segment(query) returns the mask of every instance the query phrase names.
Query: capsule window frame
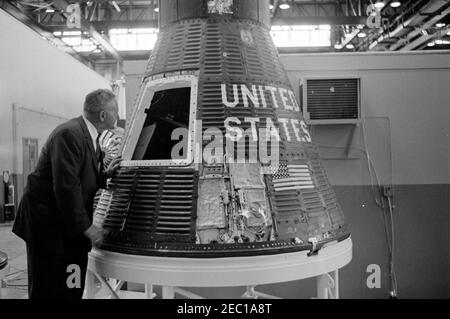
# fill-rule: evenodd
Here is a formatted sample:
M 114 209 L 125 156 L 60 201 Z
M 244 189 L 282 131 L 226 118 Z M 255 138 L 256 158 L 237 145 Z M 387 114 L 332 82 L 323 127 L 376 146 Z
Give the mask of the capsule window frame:
M 196 138 L 196 130 L 198 91 L 198 76 L 190 74 L 188 75 L 177 75 L 158 78 L 147 78 L 144 82 L 145 86 L 138 99 L 137 107 L 134 112 L 126 136 L 122 153 L 123 160 L 120 165 L 124 167 L 183 167 L 192 165 L 195 159 L 194 150 Z M 189 120 L 188 137 L 187 156 L 183 159 L 157 160 L 132 160 L 133 155 L 136 147 L 146 118 L 145 111 L 149 103 L 143 103 L 146 101 L 152 101 L 154 94 L 159 91 L 180 88 L 187 88 L 188 86 L 191 89 L 190 94 L 190 103 Z M 133 134 L 136 130 L 136 126 L 140 127 L 138 134 Z

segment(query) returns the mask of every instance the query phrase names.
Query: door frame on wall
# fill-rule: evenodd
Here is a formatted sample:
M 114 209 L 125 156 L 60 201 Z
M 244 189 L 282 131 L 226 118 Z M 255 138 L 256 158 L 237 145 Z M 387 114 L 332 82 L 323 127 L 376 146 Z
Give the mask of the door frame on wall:
M 22 161 L 23 168 L 23 185 L 26 185 L 27 178 L 29 174 L 33 172 L 36 167 L 38 159 L 38 150 L 39 140 L 36 138 L 22 137 L 22 154 L 23 162 Z M 31 146 L 33 146 L 33 151 L 31 147 Z

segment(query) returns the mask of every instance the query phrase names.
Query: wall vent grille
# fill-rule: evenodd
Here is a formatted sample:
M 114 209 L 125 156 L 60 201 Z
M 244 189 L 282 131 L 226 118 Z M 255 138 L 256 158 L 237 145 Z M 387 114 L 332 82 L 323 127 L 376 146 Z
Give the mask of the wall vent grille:
M 348 122 L 356 122 L 361 118 L 360 93 L 360 79 L 356 78 L 342 78 L 338 79 L 307 79 L 305 87 L 302 90 L 305 97 L 304 109 L 305 117 L 312 125 L 316 121 L 326 121 L 332 123 L 341 121 Z

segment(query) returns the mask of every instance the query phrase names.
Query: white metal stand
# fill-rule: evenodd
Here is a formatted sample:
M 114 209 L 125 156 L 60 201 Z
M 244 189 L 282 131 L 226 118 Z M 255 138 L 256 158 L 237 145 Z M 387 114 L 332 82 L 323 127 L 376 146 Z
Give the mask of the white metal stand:
M 246 298 L 278 298 L 255 291 L 255 286 L 264 284 L 279 283 L 314 277 L 317 277 L 317 298 L 339 298 L 338 270 L 350 262 L 352 258 L 352 242 L 349 238 L 339 243 L 334 243 L 324 247 L 315 255 L 308 257 L 306 251 L 291 253 L 261 256 L 218 258 L 170 258 L 129 255 L 94 249 L 90 252 L 86 282 L 85 298 L 91 299 L 100 297 L 107 298 L 154 298 L 153 285 L 162 286 L 162 298 L 169 299 L 174 297 L 176 293 L 188 298 L 203 298 L 179 287 L 228 287 L 247 286 L 246 292 L 241 297 Z M 139 296 L 135 293 L 127 293 L 120 290 L 124 282 L 140 283 L 145 285 L 145 293 Z M 96 285 L 95 277 L 100 282 L 100 286 Z
M 7 264 L 4 268 L 0 270 L 0 299 L 2 299 L 2 290 L 4 283 L 4 279 L 9 272 L 9 265 Z

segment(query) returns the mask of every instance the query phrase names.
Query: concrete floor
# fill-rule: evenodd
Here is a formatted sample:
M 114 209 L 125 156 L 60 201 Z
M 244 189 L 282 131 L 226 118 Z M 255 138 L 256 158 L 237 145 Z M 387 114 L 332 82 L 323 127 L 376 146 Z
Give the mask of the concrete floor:
M 28 299 L 28 284 L 27 265 L 26 246 L 24 241 L 15 235 L 12 231 L 13 222 L 9 222 L 5 223 L 0 223 L 0 250 L 8 255 L 8 269 L 2 282 L 0 282 L 0 299 Z M 132 298 L 141 299 L 145 297 L 142 289 L 142 292 L 127 292 L 127 295 L 118 294 L 123 298 L 127 299 Z M 110 299 L 109 292 L 105 289 L 97 291 L 96 297 L 101 299 L 105 298 Z M 97 285 L 101 285 L 96 281 Z M 136 285 L 140 288 L 141 285 Z
M 27 269 L 27 262 L 25 242 L 11 232 L 13 222 L 9 222 L 4 224 L 0 224 L 0 250 L 8 255 L 8 261 L 9 269 L 2 283 L 1 294 L 1 299 L 28 299 Z
M 24 241 L 15 235 L 12 231 L 13 222 L 9 222 L 5 223 L 0 223 L 0 250 L 8 255 L 8 269 L 2 282 L 0 282 L 0 299 L 28 299 L 28 284 L 27 265 L 26 246 Z M 144 293 L 132 293 L 128 292 L 127 295 L 120 294 L 124 299 L 135 298 L 139 299 L 144 298 Z M 109 292 L 105 289 L 96 292 L 96 298 L 109 298 Z M 100 285 L 96 280 L 96 284 Z

